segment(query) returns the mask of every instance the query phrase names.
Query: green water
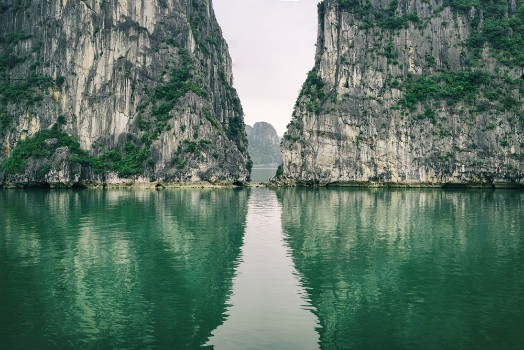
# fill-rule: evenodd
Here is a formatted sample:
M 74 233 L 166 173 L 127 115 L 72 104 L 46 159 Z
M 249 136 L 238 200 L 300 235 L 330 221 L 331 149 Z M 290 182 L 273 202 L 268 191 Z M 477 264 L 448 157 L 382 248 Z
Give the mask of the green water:
M 330 189 L 243 189 L 191 189 L 155 191 L 146 190 L 24 191 L 0 190 L 0 349 L 83 349 L 128 348 L 199 349 L 521 349 L 524 345 L 524 192 L 502 191 L 384 190 Z

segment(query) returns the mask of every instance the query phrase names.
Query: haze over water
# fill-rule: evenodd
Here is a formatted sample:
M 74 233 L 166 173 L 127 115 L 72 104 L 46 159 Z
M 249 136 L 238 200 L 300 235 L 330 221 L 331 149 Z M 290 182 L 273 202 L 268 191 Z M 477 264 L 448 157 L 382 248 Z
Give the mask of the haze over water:
M 186 190 L 0 191 L 0 347 L 8 349 L 85 348 L 158 348 L 195 349 L 203 347 L 221 349 L 311 348 L 436 349 L 520 349 L 524 343 L 524 237 L 523 192 L 493 191 L 299 189 Z

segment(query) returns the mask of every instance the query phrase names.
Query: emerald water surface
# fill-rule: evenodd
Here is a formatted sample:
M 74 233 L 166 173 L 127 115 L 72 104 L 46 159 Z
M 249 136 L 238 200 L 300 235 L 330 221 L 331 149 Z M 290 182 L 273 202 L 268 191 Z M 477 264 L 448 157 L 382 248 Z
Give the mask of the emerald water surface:
M 109 348 L 242 349 L 521 349 L 524 345 L 524 192 L 482 191 L 322 189 L 187 189 L 179 190 L 88 190 L 82 191 L 0 190 L 0 349 Z

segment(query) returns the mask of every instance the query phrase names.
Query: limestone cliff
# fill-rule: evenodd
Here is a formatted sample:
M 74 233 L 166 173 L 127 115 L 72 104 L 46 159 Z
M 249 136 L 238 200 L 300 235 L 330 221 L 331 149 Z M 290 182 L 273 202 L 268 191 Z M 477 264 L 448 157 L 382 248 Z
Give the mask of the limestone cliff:
M 524 111 L 522 98 L 524 91 L 524 8 L 522 0 L 495 1 L 473 0 L 325 0 L 319 4 L 319 22 L 316 63 L 303 86 L 282 146 L 284 178 L 293 181 L 324 184 L 335 183 L 398 184 L 516 186 L 524 184 Z
M 253 125 L 253 127 L 246 125 L 246 131 L 248 142 L 248 150 L 254 167 L 258 167 L 267 166 L 276 167 L 281 164 L 280 138 L 272 125 L 265 122 L 258 122 Z
M 127 183 L 213 181 L 243 182 L 248 179 L 250 166 L 241 104 L 232 85 L 232 66 L 228 50 L 214 15 L 211 0 L 84 0 L 80 1 L 52 0 L 0 0 L 0 182 L 6 186 L 32 184 L 70 185 L 92 183 Z

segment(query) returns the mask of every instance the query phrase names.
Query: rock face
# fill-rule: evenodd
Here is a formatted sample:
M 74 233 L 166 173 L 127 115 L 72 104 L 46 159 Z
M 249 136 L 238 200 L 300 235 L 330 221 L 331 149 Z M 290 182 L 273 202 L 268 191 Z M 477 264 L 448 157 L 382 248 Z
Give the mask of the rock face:
M 281 164 L 280 142 L 280 138 L 272 125 L 265 122 L 256 122 L 253 127 L 247 125 L 246 130 L 248 142 L 248 150 L 254 166 L 267 166 L 276 167 Z
M 110 184 L 161 181 L 171 182 L 216 181 L 242 182 L 249 178 L 250 166 L 241 104 L 232 85 L 232 67 L 226 44 L 214 15 L 211 0 L 103 0 L 59 1 L 1 0 L 0 5 L 0 162 L 0 182 L 5 185 L 46 183 L 67 186 L 77 183 L 99 183 Z
M 335 183 L 385 183 L 389 184 L 518 186 L 524 184 L 524 111 L 522 98 L 524 91 L 524 9 L 522 0 L 479 2 L 420 0 L 325 0 L 319 4 L 319 27 L 315 68 L 309 73 L 298 100 L 282 145 L 283 163 L 283 178 L 299 182 L 324 184 Z

